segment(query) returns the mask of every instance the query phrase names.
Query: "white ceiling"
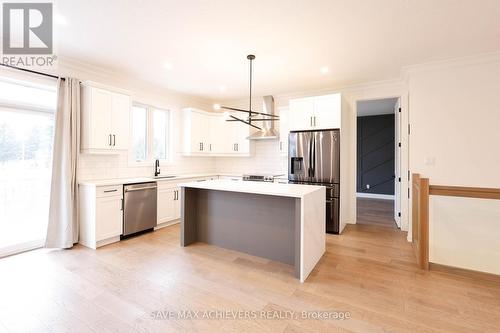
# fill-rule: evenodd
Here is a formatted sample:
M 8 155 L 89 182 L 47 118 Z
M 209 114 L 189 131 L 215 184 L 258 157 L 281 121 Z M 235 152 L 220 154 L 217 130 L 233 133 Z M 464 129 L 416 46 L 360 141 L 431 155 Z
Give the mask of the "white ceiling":
M 361 101 L 357 103 L 357 116 L 370 116 L 375 115 L 390 114 L 395 112 L 395 106 L 398 98 L 390 98 L 386 99 L 372 100 L 365 101 Z
M 56 0 L 56 11 L 68 24 L 56 26 L 56 42 L 58 55 L 124 73 L 166 88 L 216 100 L 244 97 L 248 90 L 248 53 L 255 53 L 254 91 L 256 95 L 275 94 L 394 78 L 399 77 L 401 66 L 449 58 L 496 51 L 500 49 L 500 0 L 319 0 L 212 0 L 148 0 Z M 166 61 L 171 62 L 172 70 L 165 70 L 162 65 Z M 321 66 L 328 66 L 329 71 L 325 76 L 320 73 Z M 227 88 L 225 92 L 220 91 L 221 84 Z

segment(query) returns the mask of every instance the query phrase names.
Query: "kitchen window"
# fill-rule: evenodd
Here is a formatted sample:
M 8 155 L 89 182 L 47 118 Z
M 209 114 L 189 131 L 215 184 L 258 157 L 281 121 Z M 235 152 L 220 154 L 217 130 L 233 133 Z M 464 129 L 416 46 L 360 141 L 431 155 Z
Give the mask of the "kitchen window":
M 43 84 L 0 77 L 0 257 L 42 246 L 45 240 L 48 218 L 52 162 L 54 123 L 54 115 L 56 107 L 56 80 L 50 80 Z
M 132 165 L 148 165 L 152 164 L 154 160 L 158 159 L 162 161 L 169 161 L 169 156 L 170 111 L 143 104 L 134 103 L 131 116 L 131 148 L 130 161 Z

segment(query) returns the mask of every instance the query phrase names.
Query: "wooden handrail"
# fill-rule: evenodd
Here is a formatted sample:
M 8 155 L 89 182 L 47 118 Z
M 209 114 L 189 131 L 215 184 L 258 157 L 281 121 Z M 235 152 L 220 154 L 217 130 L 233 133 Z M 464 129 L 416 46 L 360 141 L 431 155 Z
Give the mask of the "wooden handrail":
M 419 267 L 425 270 L 429 270 L 429 179 L 425 178 L 421 178 L 419 174 L 413 174 L 412 181 L 412 243 Z
M 467 197 L 471 198 L 494 199 L 500 199 L 500 189 L 494 188 L 465 187 L 455 186 L 430 185 L 430 189 L 429 193 L 432 195 L 444 196 Z

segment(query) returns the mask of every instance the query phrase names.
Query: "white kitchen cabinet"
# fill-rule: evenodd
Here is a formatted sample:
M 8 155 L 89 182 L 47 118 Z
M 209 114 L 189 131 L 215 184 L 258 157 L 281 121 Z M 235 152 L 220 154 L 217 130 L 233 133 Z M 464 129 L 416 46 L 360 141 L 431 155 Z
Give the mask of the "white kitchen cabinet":
M 79 185 L 79 209 L 80 243 L 85 246 L 95 249 L 101 246 L 120 240 L 120 236 L 123 232 L 123 185 L 103 186 Z
M 94 86 L 94 83 L 82 83 L 81 116 L 81 151 L 87 153 L 115 153 L 121 150 L 128 150 L 129 141 L 130 96 L 124 93 L 115 91 L 98 86 Z
M 183 140 L 184 148 L 184 153 L 190 155 L 207 155 L 209 152 L 210 130 L 209 122 L 209 115 L 202 111 L 191 108 L 183 110 L 183 120 L 184 142 Z
M 287 107 L 282 107 L 278 108 L 280 120 L 279 118 L 279 151 L 281 155 L 287 156 L 288 154 L 288 147 L 289 125 L 289 119 L 290 115 L 289 108 Z
M 245 124 L 237 122 L 226 122 L 225 114 L 219 113 L 211 113 L 192 108 L 187 108 L 183 110 L 183 154 L 187 156 L 250 156 L 250 143 L 247 138 L 249 135 L 249 126 Z
M 129 96 L 122 94 L 112 93 L 111 124 L 111 130 L 113 137 L 113 144 L 112 148 L 115 150 L 127 150 L 129 146 L 130 121 L 130 111 L 131 101 Z
M 157 223 L 160 228 L 176 222 L 181 218 L 181 190 L 179 186 L 180 183 L 184 183 L 198 181 L 214 180 L 219 178 L 217 176 L 209 176 L 205 177 L 173 180 L 158 180 L 157 183 Z
M 290 130 L 309 130 L 313 128 L 314 102 L 313 98 L 303 98 L 301 99 L 293 99 L 289 101 L 290 115 Z
M 241 122 L 225 122 L 226 124 L 225 130 L 218 134 L 226 137 L 226 144 L 227 142 L 225 153 L 229 155 L 250 155 L 250 142 L 248 139 L 250 132 L 249 133 L 250 126 Z M 239 115 L 233 115 L 241 118 L 241 114 Z M 223 135 L 225 131 L 226 135 Z
M 290 130 L 312 130 L 327 129 L 340 128 L 341 122 L 341 94 L 331 94 L 329 95 L 310 97 L 290 100 L 290 127 L 289 125 Z
M 172 184 L 168 183 L 163 184 L 162 182 L 158 182 L 157 203 L 157 225 L 165 223 L 176 220 L 180 218 L 180 189 L 177 185 L 177 183 Z
M 330 94 L 332 95 L 319 96 L 314 98 L 314 116 L 313 123 L 315 129 L 322 129 L 341 128 L 341 94 Z
M 222 135 L 225 129 L 226 122 L 223 116 L 219 115 L 210 115 L 208 125 L 209 123 L 210 128 L 208 148 L 208 153 L 216 155 L 223 154 L 227 151 L 225 149 L 227 145 L 224 135 Z

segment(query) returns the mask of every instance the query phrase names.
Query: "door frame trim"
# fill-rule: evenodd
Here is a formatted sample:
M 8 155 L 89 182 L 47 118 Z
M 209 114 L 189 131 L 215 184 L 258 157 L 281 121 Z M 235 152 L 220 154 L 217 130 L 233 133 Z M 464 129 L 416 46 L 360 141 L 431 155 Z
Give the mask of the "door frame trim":
M 361 93 L 363 94 L 353 94 L 351 98 L 351 104 L 353 112 L 352 116 L 354 133 L 354 147 L 356 151 L 353 155 L 354 162 L 353 167 L 356 168 L 357 164 L 357 116 L 358 112 L 357 107 L 358 102 L 391 98 L 399 98 L 401 110 L 400 120 L 401 124 L 401 131 L 400 135 L 401 145 L 401 168 L 400 172 L 401 176 L 401 191 L 400 195 L 401 221 L 401 230 L 409 232 L 407 238 L 411 242 L 411 229 L 409 225 L 410 218 L 409 199 L 407 194 L 410 184 L 407 175 L 409 171 L 409 132 L 405 129 L 409 127 L 409 95 L 407 89 L 402 89 L 396 86 L 395 89 L 390 89 L 384 92 L 374 92 L 371 94 Z M 354 200 L 354 224 L 357 220 L 356 195 L 354 192 L 353 202 Z

